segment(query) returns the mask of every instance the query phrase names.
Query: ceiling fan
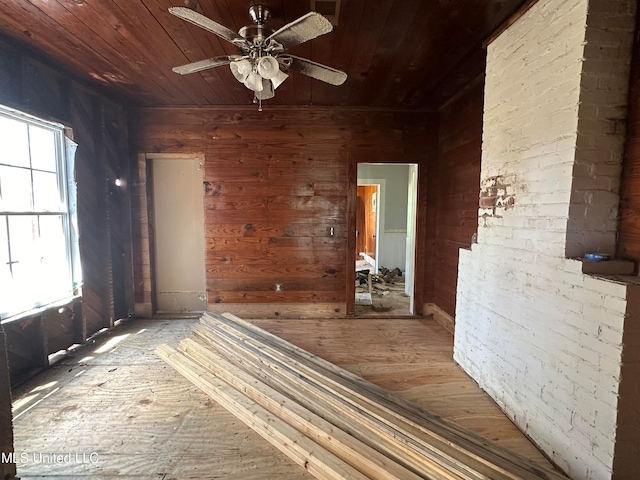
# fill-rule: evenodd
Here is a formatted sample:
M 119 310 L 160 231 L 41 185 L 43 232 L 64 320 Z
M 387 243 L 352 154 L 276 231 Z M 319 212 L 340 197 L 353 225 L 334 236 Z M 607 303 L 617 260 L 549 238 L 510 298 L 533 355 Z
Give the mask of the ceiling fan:
M 169 13 L 206 30 L 237 46 L 240 50 L 240 54 L 214 57 L 172 68 L 174 72 L 184 75 L 228 64 L 234 77 L 254 93 L 254 102 L 260 102 L 260 111 L 262 101 L 274 97 L 274 92 L 288 77 L 287 71 L 292 70 L 333 85 L 342 85 L 348 76 L 342 71 L 302 58 L 286 53 L 289 48 L 300 44 L 332 31 L 333 26 L 327 19 L 317 12 L 311 12 L 284 26 L 274 32 L 265 25 L 270 17 L 270 12 L 265 5 L 252 5 L 249 9 L 249 13 L 255 25 L 244 26 L 236 33 L 230 29 L 191 9 L 184 7 L 169 7 Z

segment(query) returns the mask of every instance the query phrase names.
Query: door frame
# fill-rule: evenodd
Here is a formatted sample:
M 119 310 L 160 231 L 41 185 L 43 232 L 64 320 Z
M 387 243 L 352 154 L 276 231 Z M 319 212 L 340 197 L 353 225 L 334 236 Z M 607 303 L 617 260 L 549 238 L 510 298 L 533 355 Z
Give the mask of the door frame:
M 417 165 L 416 222 L 414 268 L 414 276 L 413 315 L 421 317 L 424 313 L 425 267 L 427 239 L 427 172 L 426 163 L 406 162 L 401 159 L 382 162 L 371 162 L 364 159 L 360 160 L 349 154 L 347 177 L 348 181 L 347 194 L 346 223 L 347 227 L 346 276 L 346 316 L 355 316 L 355 264 L 356 258 L 355 254 L 356 244 L 355 232 L 356 228 L 357 178 L 357 163 L 396 164 L 402 164 Z

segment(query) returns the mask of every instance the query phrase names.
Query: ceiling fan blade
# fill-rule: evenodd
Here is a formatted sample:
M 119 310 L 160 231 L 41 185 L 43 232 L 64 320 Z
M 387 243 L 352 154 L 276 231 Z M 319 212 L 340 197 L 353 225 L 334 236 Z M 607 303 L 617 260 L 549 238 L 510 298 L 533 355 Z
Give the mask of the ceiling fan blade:
M 249 42 L 238 34 L 230 29 L 191 9 L 184 7 L 171 7 L 167 10 L 172 14 L 184 20 L 200 27 L 242 48 L 249 48 L 250 46 Z
M 305 15 L 290 23 L 284 26 L 269 36 L 266 41 L 267 44 L 273 40 L 279 43 L 286 49 L 293 46 L 298 45 L 322 35 L 331 32 L 333 28 L 332 24 L 324 17 L 316 12 L 310 12 Z
M 233 59 L 229 56 L 219 56 L 195 62 L 180 66 L 174 67 L 172 70 L 176 73 L 183 75 L 198 72 L 207 69 L 230 64 Z
M 347 80 L 347 75 L 345 72 L 302 58 L 291 55 L 281 56 L 282 57 L 291 59 L 290 68 L 303 74 L 324 82 L 337 86 L 342 84 Z

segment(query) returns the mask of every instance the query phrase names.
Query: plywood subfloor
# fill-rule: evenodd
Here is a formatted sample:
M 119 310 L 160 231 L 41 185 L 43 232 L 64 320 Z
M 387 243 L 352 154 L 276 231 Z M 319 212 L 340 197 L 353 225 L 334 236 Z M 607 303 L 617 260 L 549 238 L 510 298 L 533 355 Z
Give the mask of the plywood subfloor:
M 26 460 L 17 466 L 22 479 L 41 478 L 105 479 L 115 477 L 129 479 L 305 479 L 311 477 L 225 410 L 220 407 L 154 355 L 153 350 L 160 343 L 176 346 L 179 340 L 189 335 L 194 319 L 136 321 L 119 326 L 98 341 L 19 388 L 14 394 L 16 452 Z M 360 319 L 356 320 L 257 320 L 253 323 L 416 403 L 500 443 L 542 464 L 547 464 L 544 458 L 499 410 L 453 362 L 451 336 L 432 320 L 396 320 Z M 70 456 L 54 458 L 52 453 Z

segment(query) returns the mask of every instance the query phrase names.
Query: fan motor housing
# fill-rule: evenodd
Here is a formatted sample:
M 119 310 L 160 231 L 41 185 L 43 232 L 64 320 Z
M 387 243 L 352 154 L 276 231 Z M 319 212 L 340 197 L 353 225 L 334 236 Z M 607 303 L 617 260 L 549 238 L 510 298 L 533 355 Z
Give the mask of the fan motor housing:
M 249 7 L 249 14 L 256 25 L 243 26 L 239 31 L 239 35 L 256 45 L 262 44 L 273 31 L 265 27 L 266 22 L 270 19 L 270 11 L 266 6 L 257 4 Z
M 241 36 L 254 44 L 258 44 L 263 43 L 266 39 L 273 31 L 263 25 L 249 25 L 241 28 L 238 33 Z

